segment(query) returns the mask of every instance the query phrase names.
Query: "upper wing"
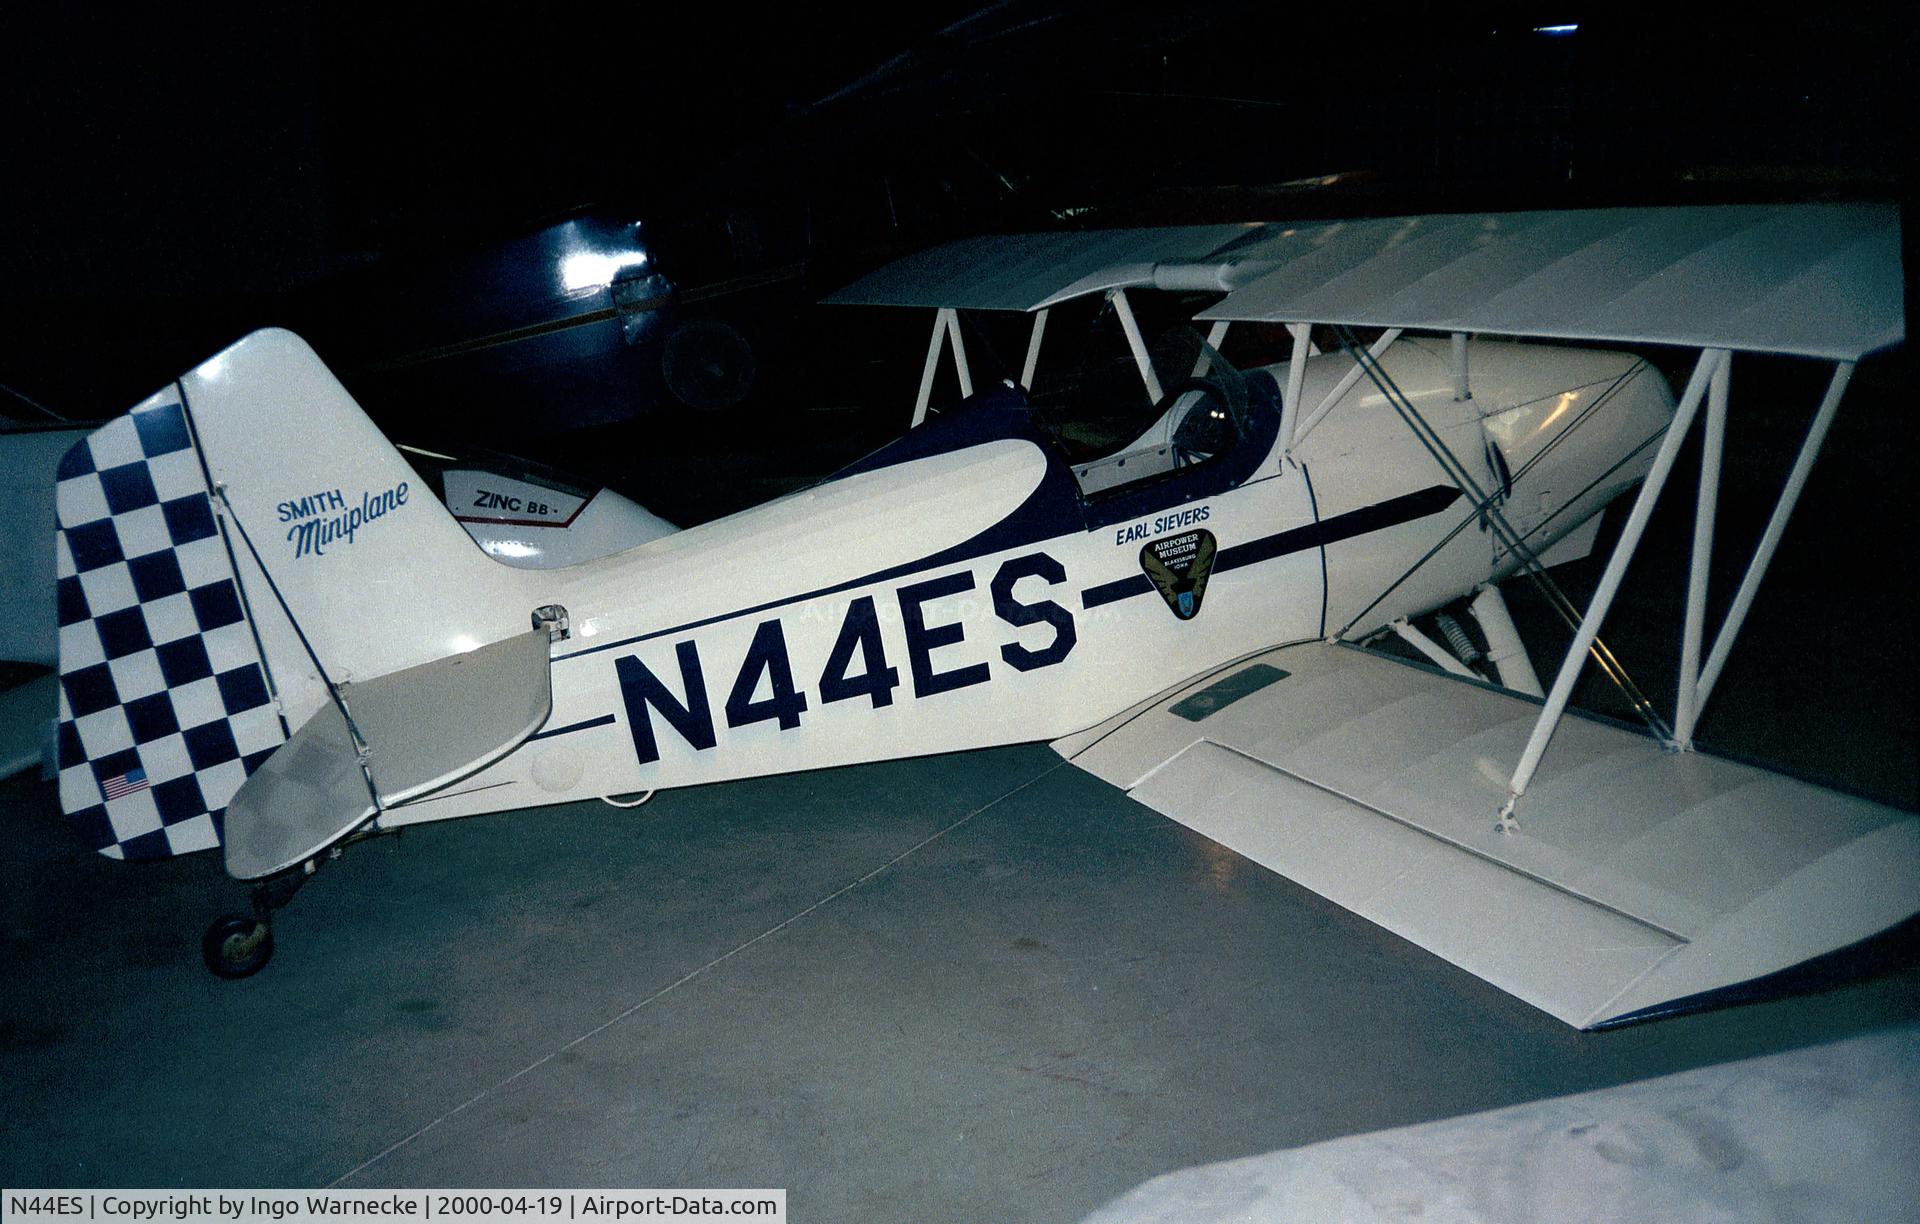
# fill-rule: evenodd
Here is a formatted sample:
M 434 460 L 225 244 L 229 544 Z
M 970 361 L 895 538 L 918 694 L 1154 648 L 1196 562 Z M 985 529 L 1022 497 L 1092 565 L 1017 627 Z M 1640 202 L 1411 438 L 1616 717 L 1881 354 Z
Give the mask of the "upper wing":
M 1799 204 L 1795 205 L 1635 208 L 1410 217 L 1304 224 L 1264 244 L 1260 255 L 1273 266 L 1198 316 L 1202 318 L 1327 323 L 1722 348 L 1852 361 L 1905 339 L 1900 218 L 1892 205 Z
M 1898 208 L 1870 203 L 1562 210 L 984 236 L 962 240 L 902 258 L 827 297 L 830 303 L 1031 311 L 1087 293 L 1139 285 L 1226 293 L 1198 319 L 1325 323 L 1697 346 L 1852 360 L 1905 339 Z
M 830 304 L 1030 311 L 1092 292 L 1152 283 L 1156 266 L 1204 263 L 1223 270 L 1238 266 L 1247 256 L 1246 245 L 1265 236 L 1274 227 L 1256 224 L 1101 230 L 986 236 L 959 240 L 910 255 L 870 273 L 824 299 Z

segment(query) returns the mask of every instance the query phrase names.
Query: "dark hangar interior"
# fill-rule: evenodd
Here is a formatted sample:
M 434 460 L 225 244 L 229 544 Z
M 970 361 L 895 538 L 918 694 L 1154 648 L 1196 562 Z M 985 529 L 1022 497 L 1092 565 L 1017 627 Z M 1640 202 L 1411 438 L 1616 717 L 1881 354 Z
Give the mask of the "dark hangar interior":
M 420 449 L 506 453 L 628 494 L 681 527 L 710 521 L 810 485 L 901 433 L 926 351 L 926 319 L 816 304 L 840 286 L 907 253 L 975 234 L 1538 209 L 1909 199 L 1911 23 L 1876 7 L 1816 12 L 1518 4 L 1297 9 L 1263 4 L 669 7 L 594 3 L 522 11 L 306 4 L 131 11 L 26 3 L 1 12 L 0 413 L 17 427 L 106 420 L 249 330 L 283 325 L 307 337 L 386 432 Z M 795 1219 L 1080 1219 L 1161 1173 L 1891 1033 L 1910 1082 L 1920 985 L 1912 925 L 1759 1001 L 1599 1033 L 1579 1032 L 1143 806 L 1033 744 L 666 791 L 635 811 L 587 802 L 411 828 L 352 849 L 285 913 L 282 951 L 260 977 L 224 983 L 202 970 L 197 932 L 242 895 L 211 854 L 128 866 L 86 852 L 38 770 L 2 781 L 0 1182 L 8 1186 L 783 1186 Z M 1912 358 L 1904 346 L 1863 362 L 1702 740 L 1715 750 L 1910 812 L 1917 795 Z M 1804 371 L 1758 358 L 1735 394 L 1755 399 L 1721 499 L 1728 532 L 1758 535 L 1820 390 Z M 566 227 L 643 234 L 672 300 L 543 297 L 525 271 Z M 1608 631 L 1621 653 L 1667 661 L 1693 496 L 1685 482 L 1667 494 Z M 981 350 L 1012 372 L 1023 341 L 981 333 Z M 1920 1149 L 1909 1094 L 1889 1151 Z M 1592 591 L 1601 555 L 1568 568 L 1570 590 Z M 1618 715 L 1591 683 L 1575 699 Z

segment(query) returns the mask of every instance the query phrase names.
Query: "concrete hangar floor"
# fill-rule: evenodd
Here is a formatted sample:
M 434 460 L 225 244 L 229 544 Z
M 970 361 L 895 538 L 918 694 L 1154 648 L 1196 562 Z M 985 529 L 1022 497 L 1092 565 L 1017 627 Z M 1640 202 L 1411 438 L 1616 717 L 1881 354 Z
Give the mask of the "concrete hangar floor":
M 0 1183 L 12 1186 L 786 1186 L 795 1219 L 1074 1220 L 1155 1174 L 1191 1165 L 1525 1102 L 1920 1021 L 1920 967 L 1906 963 L 1824 992 L 1584 1035 L 1151 812 L 1036 745 L 665 793 L 633 812 L 589 803 L 426 826 L 353 847 L 279 918 L 276 962 L 255 979 L 223 983 L 199 966 L 197 932 L 236 896 L 215 854 L 130 867 L 76 851 L 44 785 L 29 774 L 0 785 L 12 832 L 0 857 L 7 953 L 0 961 Z

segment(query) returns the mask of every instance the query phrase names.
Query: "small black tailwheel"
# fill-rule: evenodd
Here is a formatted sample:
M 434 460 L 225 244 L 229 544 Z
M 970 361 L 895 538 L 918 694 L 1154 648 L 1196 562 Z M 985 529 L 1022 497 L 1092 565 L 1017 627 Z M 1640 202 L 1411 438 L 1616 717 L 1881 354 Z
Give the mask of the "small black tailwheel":
M 274 946 L 270 924 L 254 915 L 228 914 L 214 921 L 206 931 L 202 941 L 203 960 L 210 971 L 221 978 L 236 979 L 250 976 L 264 967 L 272 956 Z

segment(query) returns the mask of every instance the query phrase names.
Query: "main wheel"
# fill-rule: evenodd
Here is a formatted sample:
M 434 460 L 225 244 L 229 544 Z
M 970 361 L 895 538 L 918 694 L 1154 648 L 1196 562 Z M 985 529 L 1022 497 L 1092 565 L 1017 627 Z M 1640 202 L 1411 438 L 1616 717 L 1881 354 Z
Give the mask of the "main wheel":
M 210 971 L 224 979 L 246 978 L 262 969 L 271 958 L 274 945 L 270 926 L 251 915 L 229 914 L 218 919 L 207 929 L 202 942 L 203 960 Z

